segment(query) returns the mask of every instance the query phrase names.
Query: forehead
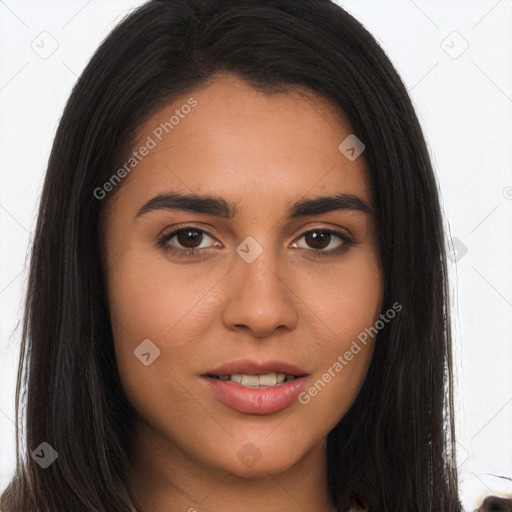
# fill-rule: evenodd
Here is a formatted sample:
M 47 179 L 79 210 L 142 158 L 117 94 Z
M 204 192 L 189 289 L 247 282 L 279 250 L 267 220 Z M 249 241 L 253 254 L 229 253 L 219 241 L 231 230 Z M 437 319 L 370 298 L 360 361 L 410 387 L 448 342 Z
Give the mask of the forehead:
M 133 150 L 139 153 L 141 148 L 148 147 L 125 179 L 123 185 L 127 193 L 149 198 L 166 190 L 180 190 L 196 193 L 213 193 L 255 207 L 255 203 L 281 205 L 285 197 L 295 198 L 306 195 L 314 196 L 335 191 L 357 194 L 371 203 L 369 177 L 363 155 L 352 161 L 340 151 L 339 146 L 353 131 L 338 109 L 324 98 L 304 90 L 296 90 L 267 94 L 253 88 L 240 79 L 228 75 L 219 77 L 207 85 L 182 96 L 172 103 L 164 105 L 145 122 L 139 131 Z

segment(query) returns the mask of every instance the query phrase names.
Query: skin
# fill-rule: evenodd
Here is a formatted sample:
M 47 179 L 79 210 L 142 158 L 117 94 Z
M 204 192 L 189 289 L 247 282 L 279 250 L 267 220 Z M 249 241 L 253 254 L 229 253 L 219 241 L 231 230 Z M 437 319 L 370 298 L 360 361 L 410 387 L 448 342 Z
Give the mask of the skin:
M 136 412 L 132 437 L 132 492 L 145 510 L 186 511 L 246 511 L 292 511 L 331 512 L 326 481 L 326 437 L 347 411 L 361 387 L 374 349 L 371 341 L 306 405 L 297 402 L 277 413 L 266 415 L 243 414 L 217 401 L 198 376 L 232 359 L 287 360 L 307 370 L 309 388 L 348 350 L 357 336 L 380 317 L 384 280 L 379 262 L 374 216 L 360 211 L 340 210 L 290 220 L 287 203 L 337 193 L 352 193 L 372 205 L 369 177 L 363 156 L 349 162 L 337 147 L 353 131 L 324 98 L 296 90 L 266 96 L 232 75 L 219 75 L 210 83 L 164 106 L 143 125 L 133 148 L 139 148 L 155 129 L 193 96 L 199 103 L 143 158 L 108 200 L 105 241 L 109 300 L 117 363 L 124 392 Z M 155 195 L 172 191 L 215 195 L 236 203 L 240 212 L 234 220 L 188 211 L 156 210 L 137 216 L 138 210 Z M 157 245 L 159 236 L 175 227 L 201 228 L 202 238 L 194 242 L 176 236 L 166 244 L 178 251 L 197 247 L 203 256 L 179 256 Z M 335 229 L 357 241 L 338 257 L 327 253 L 345 242 L 335 235 L 319 246 L 305 234 L 312 230 Z M 264 250 L 251 264 L 237 255 L 236 247 L 250 235 Z M 146 367 L 133 353 L 144 339 L 150 339 L 160 350 L 160 356 Z M 242 463 L 236 453 L 250 441 L 262 456 L 251 468 Z M 313 249 L 325 251 L 315 259 Z

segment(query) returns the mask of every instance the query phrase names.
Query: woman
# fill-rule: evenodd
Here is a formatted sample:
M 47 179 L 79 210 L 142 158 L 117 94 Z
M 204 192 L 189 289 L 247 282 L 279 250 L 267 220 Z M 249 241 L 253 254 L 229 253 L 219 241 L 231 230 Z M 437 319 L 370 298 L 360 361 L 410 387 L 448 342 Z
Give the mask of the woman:
M 400 77 L 373 37 L 349 14 L 329 0 L 276 1 L 152 0 L 127 17 L 101 45 L 75 86 L 57 131 L 44 186 L 34 243 L 17 390 L 17 413 L 21 408 L 21 390 L 26 387 L 26 454 L 18 447 L 16 475 L 2 496 L 1 510 L 75 511 L 280 510 L 460 511 L 454 456 L 451 343 L 443 228 L 436 183 L 420 126 Z

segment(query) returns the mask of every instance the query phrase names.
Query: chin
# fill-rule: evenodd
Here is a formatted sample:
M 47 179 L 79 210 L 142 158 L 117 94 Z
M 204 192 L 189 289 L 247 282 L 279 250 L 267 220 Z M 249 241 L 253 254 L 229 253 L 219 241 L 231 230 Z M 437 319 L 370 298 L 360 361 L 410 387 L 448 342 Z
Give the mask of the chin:
M 264 461 L 263 457 L 252 467 L 245 466 L 237 459 L 231 464 L 225 468 L 232 476 L 248 480 L 274 476 L 277 476 L 285 472 L 294 466 L 298 462 L 291 457 L 289 458 L 271 458 L 267 457 L 268 460 Z
M 281 439 L 273 443 L 270 438 L 258 440 L 259 439 L 248 440 L 247 436 L 243 442 L 235 442 L 230 446 L 222 449 L 222 453 L 216 454 L 215 458 L 209 461 L 210 464 L 237 477 L 245 479 L 261 478 L 267 476 L 275 476 L 283 473 L 287 471 L 297 464 L 304 456 L 307 450 L 298 449 L 298 445 L 294 443 L 289 446 L 284 446 Z M 228 451 L 231 452 L 231 456 L 227 456 Z M 220 461 L 223 467 L 218 467 Z

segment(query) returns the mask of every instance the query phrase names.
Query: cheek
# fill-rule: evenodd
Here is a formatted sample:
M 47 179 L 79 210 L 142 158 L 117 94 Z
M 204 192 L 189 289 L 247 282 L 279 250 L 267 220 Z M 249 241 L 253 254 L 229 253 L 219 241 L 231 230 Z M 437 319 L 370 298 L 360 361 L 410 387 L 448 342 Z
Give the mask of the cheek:
M 315 421 L 312 425 L 313 437 L 322 437 L 326 435 L 336 426 L 346 413 L 356 398 L 364 380 L 371 357 L 370 347 L 361 347 L 358 353 L 352 356 L 350 361 L 344 356 L 345 352 L 333 354 L 324 368 L 309 379 L 307 387 L 298 397 L 304 423 L 310 422 L 313 417 Z
M 309 312 L 307 316 L 314 312 L 316 335 L 312 338 L 317 340 L 315 349 L 332 358 L 333 354 L 343 352 L 348 349 L 352 340 L 378 319 L 382 307 L 383 287 L 383 278 L 381 270 L 376 259 L 372 253 L 360 251 L 346 258 L 341 265 L 327 267 L 325 271 L 305 274 L 294 291 L 302 300 Z
M 186 324 L 188 329 L 197 324 L 191 321 L 198 312 L 208 306 L 211 291 L 223 276 L 217 271 L 207 271 L 185 266 L 173 265 L 163 257 L 156 256 L 148 257 L 143 253 L 133 253 L 117 259 L 116 265 L 112 269 L 109 282 L 109 298 L 113 329 L 117 329 L 120 338 L 128 336 L 139 342 L 146 338 L 162 339 L 168 336 L 176 338 L 176 334 Z
M 169 409 L 169 396 L 173 401 L 173 411 L 180 416 L 190 409 L 191 401 L 186 389 L 195 384 L 193 376 L 199 359 L 197 341 L 203 339 L 211 323 L 215 321 L 217 302 L 215 285 L 220 283 L 223 273 L 218 270 L 200 271 L 190 265 L 186 272 L 176 265 L 172 266 L 165 258 L 127 250 L 111 267 L 109 282 L 109 295 L 111 320 L 118 371 L 125 392 L 131 403 L 142 415 L 153 416 L 154 422 L 159 423 L 163 412 Z
M 314 352 L 310 351 L 310 356 L 318 361 L 320 368 L 315 374 L 311 375 L 306 389 L 299 398 L 299 403 L 318 419 L 318 425 L 328 426 L 331 430 L 341 419 L 355 399 L 362 384 L 371 360 L 375 336 L 374 326 L 379 318 L 382 304 L 383 282 L 381 271 L 374 256 L 363 257 L 359 256 L 351 265 L 340 266 L 320 280 L 317 275 L 314 281 L 305 282 L 301 292 L 306 297 L 306 290 L 310 289 L 308 306 L 317 316 Z M 315 288 L 318 293 L 310 293 Z
M 199 329 L 204 330 L 204 309 L 210 303 L 205 295 L 212 286 L 208 284 L 212 276 L 194 280 L 184 279 L 184 275 L 175 270 L 171 273 L 169 262 L 145 255 L 127 251 L 123 257 L 118 258 L 110 273 L 109 286 L 109 298 L 116 359 L 122 387 L 129 401 L 141 417 L 145 418 L 159 430 L 164 431 L 171 426 L 187 426 L 191 417 L 197 417 L 200 412 L 187 391 L 194 383 L 192 372 L 187 373 L 184 369 L 190 369 L 198 360 L 193 353 L 193 339 L 200 337 Z

